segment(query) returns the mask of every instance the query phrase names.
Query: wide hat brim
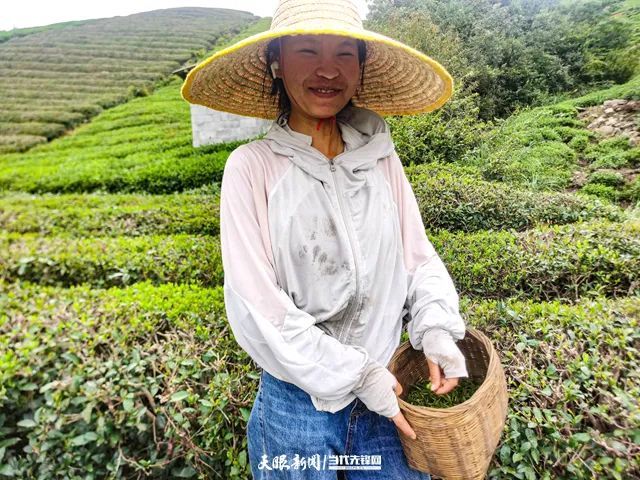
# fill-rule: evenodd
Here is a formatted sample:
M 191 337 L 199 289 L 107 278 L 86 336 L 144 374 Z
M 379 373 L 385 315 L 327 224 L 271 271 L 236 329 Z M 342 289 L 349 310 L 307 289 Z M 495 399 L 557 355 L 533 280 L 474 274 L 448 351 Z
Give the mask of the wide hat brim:
M 281 28 L 269 30 L 246 38 L 229 47 L 217 52 L 194 67 L 188 74 L 181 88 L 181 95 L 186 101 L 213 109 L 245 116 L 267 119 L 275 119 L 278 113 L 277 99 L 271 96 L 272 78 L 266 69 L 266 47 L 272 39 L 286 35 L 327 34 L 346 36 L 367 41 L 367 57 L 364 69 L 364 83 L 352 99 L 354 105 L 372 110 L 381 115 L 405 115 L 429 112 L 439 108 L 447 102 L 453 91 L 453 79 L 441 64 L 419 51 L 384 35 L 361 28 L 327 28 L 319 25 L 291 28 Z

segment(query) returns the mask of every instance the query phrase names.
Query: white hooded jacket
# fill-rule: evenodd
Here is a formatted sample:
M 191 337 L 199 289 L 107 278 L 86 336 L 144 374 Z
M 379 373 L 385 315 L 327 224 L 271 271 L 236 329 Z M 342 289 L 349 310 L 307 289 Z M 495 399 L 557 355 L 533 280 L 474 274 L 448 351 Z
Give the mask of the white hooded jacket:
M 392 376 L 386 368 L 400 341 L 403 317 L 409 313 L 407 328 L 412 346 L 421 351 L 423 335 L 431 329 L 446 330 L 455 340 L 465 337 L 465 324 L 458 310 L 459 299 L 451 277 L 428 239 L 414 195 L 392 141 L 387 123 L 375 111 L 351 106 L 336 116 L 346 150 L 330 160 L 311 145 L 311 137 L 290 129 L 284 116 L 274 121 L 265 138 L 242 145 L 231 153 L 224 168 L 220 200 L 220 236 L 224 277 L 224 295 L 227 317 L 237 342 L 258 365 L 277 378 L 294 384 L 308 393 L 317 411 L 337 412 L 358 397 L 371 409 L 390 418 L 399 412 Z

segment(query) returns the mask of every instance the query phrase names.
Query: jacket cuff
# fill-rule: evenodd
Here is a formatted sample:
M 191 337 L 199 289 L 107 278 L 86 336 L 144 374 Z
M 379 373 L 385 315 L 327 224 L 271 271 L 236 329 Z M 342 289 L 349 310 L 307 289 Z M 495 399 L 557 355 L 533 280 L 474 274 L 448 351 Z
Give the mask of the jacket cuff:
M 446 378 L 451 378 L 468 377 L 468 373 L 466 365 L 466 360 L 451 334 L 447 330 L 439 328 L 434 328 L 425 332 L 422 339 L 423 352 L 428 359 L 442 367 Z
M 390 418 L 400 412 L 399 404 L 394 389 L 396 382 L 395 376 L 385 367 L 375 360 L 371 359 L 365 367 L 363 377 L 360 383 L 353 389 L 353 393 L 363 402 L 368 409 L 381 415 Z

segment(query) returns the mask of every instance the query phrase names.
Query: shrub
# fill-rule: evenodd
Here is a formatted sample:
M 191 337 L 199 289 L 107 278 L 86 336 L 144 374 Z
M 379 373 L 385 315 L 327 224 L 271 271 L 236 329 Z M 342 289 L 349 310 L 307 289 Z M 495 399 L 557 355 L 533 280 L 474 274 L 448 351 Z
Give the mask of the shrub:
M 179 96 L 179 79 L 174 78 L 168 85 L 157 89 L 151 96 L 134 99 L 127 103 L 106 111 L 93 121 L 78 128 L 73 134 L 33 149 L 25 154 L 13 154 L 0 157 L 0 189 L 25 191 L 33 193 L 110 192 L 141 192 L 164 194 L 188 190 L 221 181 L 224 165 L 231 149 L 241 142 L 233 142 L 200 148 L 192 147 L 189 107 Z
M 0 475 L 16 478 L 50 479 L 151 478 L 195 478 L 196 474 L 213 476 L 215 472 L 229 479 L 246 479 L 248 474 L 245 430 L 257 382 L 256 367 L 227 333 L 222 289 L 207 290 L 187 285 L 167 284 L 157 288 L 145 282 L 126 289 L 92 290 L 84 286 L 68 290 L 34 286 L 27 283 L 6 284 L 0 280 L 3 304 L 0 326 L 0 440 L 1 449 Z
M 159 195 L 117 194 L 44 194 L 40 196 L 17 192 L 0 197 L 0 228 L 6 232 L 33 233 L 50 236 L 65 235 L 73 237 L 92 236 L 137 236 L 153 234 L 197 234 L 215 236 L 219 234 L 219 209 L 217 185 L 202 186 L 197 192 L 178 194 Z
M 387 117 L 387 121 L 390 126 L 396 150 L 404 165 L 409 165 L 433 162 L 457 162 L 469 151 L 478 147 L 481 132 L 487 128 L 486 124 L 480 121 L 477 116 L 477 108 L 474 104 L 472 97 L 463 97 L 454 99 L 444 107 L 434 112 L 403 117 Z
M 640 164 L 640 147 L 633 147 L 630 143 L 628 137 L 620 136 L 602 140 L 597 143 L 589 145 L 584 152 L 585 159 L 591 163 L 591 167 L 595 169 L 600 168 L 618 168 Z
M 624 189 L 620 194 L 621 198 L 627 201 L 634 202 L 640 202 L 640 177 L 636 177 L 633 181 L 626 185 Z
M 610 171 L 599 170 L 592 173 L 589 177 L 587 181 L 590 184 L 596 184 L 605 185 L 613 187 L 618 187 L 624 185 L 625 180 L 622 174 L 618 172 Z
M 549 107 L 541 107 L 521 111 L 484 133 L 480 146 L 464 156 L 463 163 L 475 166 L 481 170 L 486 180 L 496 180 L 539 191 L 565 189 L 571 183 L 572 173 L 577 165 L 578 154 L 569 145 L 574 137 L 584 137 L 584 129 L 581 123 L 569 116 L 565 110 Z M 574 116 L 578 112 L 573 108 Z
M 616 221 L 625 218 L 620 208 L 601 201 L 566 193 L 546 192 L 535 192 L 517 188 L 504 183 L 483 181 L 473 168 L 466 170 L 457 165 L 431 163 L 406 168 L 405 170 L 417 199 L 425 226 L 431 230 L 467 231 L 513 229 L 518 231 L 530 228 L 542 223 L 565 224 L 600 217 Z
M 215 473 L 232 480 L 250 479 L 247 457 L 246 425 L 256 393 L 259 369 L 230 336 L 224 313 L 222 288 L 205 289 L 192 285 L 138 283 L 127 288 L 95 289 L 83 286 L 66 289 L 0 281 L 3 316 L 0 320 L 0 440 L 3 450 L 0 471 L 15 478 L 185 478 L 209 478 Z M 510 393 L 508 420 L 490 470 L 489 478 L 587 479 L 595 471 L 603 478 L 635 478 L 639 473 L 636 461 L 640 424 L 634 399 L 640 395 L 638 378 L 640 330 L 638 324 L 640 305 L 638 297 L 613 300 L 595 298 L 572 305 L 513 300 L 477 301 L 461 297 L 461 315 L 490 338 L 502 358 Z
M 576 302 L 580 297 L 605 296 L 626 296 L 640 293 L 640 221 L 632 220 L 624 223 L 613 223 L 606 221 L 595 221 L 559 226 L 543 226 L 522 232 L 479 232 L 468 234 L 442 231 L 429 237 L 450 273 L 461 295 L 477 298 L 562 299 Z
M 566 305 L 557 301 L 545 303 L 506 301 L 468 303 L 463 307 L 471 325 L 480 329 L 490 337 L 502 359 L 510 393 L 510 402 L 505 429 L 487 478 L 509 478 L 573 480 L 599 478 L 622 480 L 640 477 L 640 466 L 637 461 L 640 450 L 640 419 L 636 400 L 640 394 L 640 380 L 636 373 L 640 368 L 640 300 L 637 296 L 613 301 L 600 299 L 582 300 L 575 305 Z
M 619 197 L 619 193 L 617 189 L 611 186 L 601 184 L 597 183 L 591 183 L 586 185 L 579 190 L 580 193 L 606 199 L 610 201 L 616 201 Z
M 155 235 L 132 237 L 88 237 L 74 238 L 64 235 L 53 237 L 41 237 L 35 234 L 20 234 L 0 232 L 0 279 L 33 281 L 42 285 L 67 286 L 85 283 L 98 287 L 123 286 L 146 280 L 157 284 L 173 282 L 196 283 L 207 286 L 223 285 L 223 274 L 218 237 L 182 234 L 170 235 Z
M 0 228 L 8 232 L 27 233 L 31 232 L 51 236 L 64 235 L 73 237 L 120 236 L 138 236 L 154 234 L 196 234 L 216 236 L 219 232 L 219 183 L 205 185 L 184 192 L 163 195 L 133 194 L 43 194 L 38 196 L 16 192 L 0 197 Z M 539 193 L 518 189 L 505 184 L 483 181 L 476 169 L 455 164 L 430 163 L 406 168 L 406 172 L 419 204 L 424 224 L 432 230 L 445 229 L 455 231 L 497 230 L 509 228 L 519 230 L 531 228 L 540 223 L 564 224 L 598 218 L 620 221 L 627 217 L 622 209 L 596 199 L 563 193 Z M 211 153 L 220 146 L 212 146 Z
M 443 231 L 428 235 L 449 270 L 462 294 L 475 297 L 490 298 L 518 297 L 523 298 L 561 298 L 574 300 L 580 296 L 595 295 L 618 296 L 632 293 L 639 289 L 638 274 L 640 270 L 640 221 L 632 220 L 623 223 L 596 220 L 561 226 L 543 226 L 522 232 L 504 231 L 500 232 L 486 231 L 472 233 Z M 209 287 L 222 285 L 224 277 L 220 256 L 219 238 L 184 234 L 129 237 L 97 237 L 73 238 L 66 236 L 42 237 L 32 234 L 4 233 L 0 234 L 0 277 L 10 281 L 27 280 L 46 285 L 70 286 L 85 283 L 99 287 L 121 286 L 147 280 L 155 284 L 183 281 Z

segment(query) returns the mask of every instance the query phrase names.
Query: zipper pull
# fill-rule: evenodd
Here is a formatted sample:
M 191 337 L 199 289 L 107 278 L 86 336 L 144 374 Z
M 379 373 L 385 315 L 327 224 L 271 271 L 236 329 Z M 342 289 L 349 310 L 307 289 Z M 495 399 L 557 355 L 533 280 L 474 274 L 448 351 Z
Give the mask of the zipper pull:
M 331 159 L 329 161 L 330 165 L 330 169 L 333 173 L 336 170 L 333 162 L 333 159 Z

